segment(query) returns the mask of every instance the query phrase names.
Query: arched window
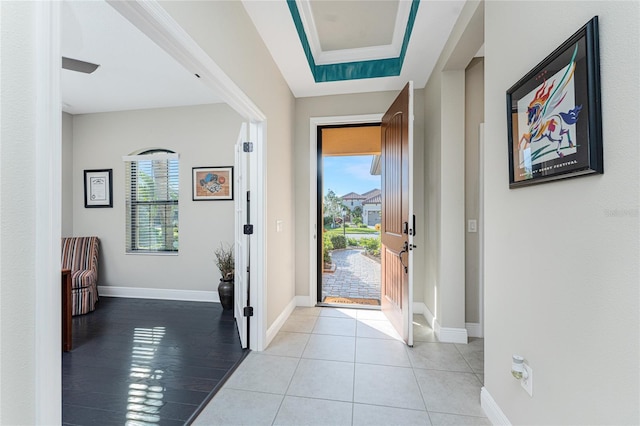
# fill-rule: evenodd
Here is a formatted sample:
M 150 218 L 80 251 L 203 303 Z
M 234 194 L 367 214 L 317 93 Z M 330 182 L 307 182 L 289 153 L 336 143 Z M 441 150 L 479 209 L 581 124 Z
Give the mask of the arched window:
M 126 168 L 126 253 L 178 252 L 179 182 L 179 155 L 171 151 L 162 149 L 152 149 L 136 155 L 124 157 Z

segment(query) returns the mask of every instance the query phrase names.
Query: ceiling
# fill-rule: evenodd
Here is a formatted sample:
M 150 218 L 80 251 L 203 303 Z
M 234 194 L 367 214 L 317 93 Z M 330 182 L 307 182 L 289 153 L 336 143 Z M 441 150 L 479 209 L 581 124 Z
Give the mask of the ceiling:
M 424 87 L 464 3 L 464 0 L 372 0 L 368 1 L 294 0 L 242 0 L 243 4 L 294 95 L 300 97 L 391 90 L 399 90 L 412 79 L 416 88 Z M 103 0 L 81 1 L 64 0 L 62 4 L 62 55 L 101 65 L 93 74 L 86 74 L 62 69 L 62 88 L 63 110 L 72 114 L 217 103 L 221 100 L 207 87 L 149 39 Z
M 219 98 L 195 76 L 189 72 L 117 12 L 112 6 L 101 0 L 87 1 L 63 1 L 61 9 L 61 50 L 62 56 L 98 64 L 99 68 L 91 75 L 63 69 L 61 74 L 62 111 L 75 114 L 205 104 L 220 102 Z
M 464 1 L 458 0 L 437 1 L 431 0 L 369 0 L 336 1 L 318 0 L 261 1 L 243 0 L 243 4 L 293 93 L 297 97 L 316 96 L 401 89 L 409 80 L 413 80 L 416 88 L 423 88 L 464 5 Z

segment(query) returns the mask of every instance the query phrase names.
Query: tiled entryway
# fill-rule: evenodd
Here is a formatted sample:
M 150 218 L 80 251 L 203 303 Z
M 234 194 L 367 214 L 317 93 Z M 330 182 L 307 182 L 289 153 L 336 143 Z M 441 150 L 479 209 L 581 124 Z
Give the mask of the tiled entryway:
M 194 425 L 390 425 L 490 425 L 480 406 L 480 393 L 483 377 L 483 339 L 472 339 L 468 345 L 439 343 L 422 315 L 416 315 L 414 321 L 414 348 L 409 348 L 403 343 L 380 311 L 330 308 L 297 308 L 268 348 L 262 353 L 252 352 L 245 360 L 195 421 Z

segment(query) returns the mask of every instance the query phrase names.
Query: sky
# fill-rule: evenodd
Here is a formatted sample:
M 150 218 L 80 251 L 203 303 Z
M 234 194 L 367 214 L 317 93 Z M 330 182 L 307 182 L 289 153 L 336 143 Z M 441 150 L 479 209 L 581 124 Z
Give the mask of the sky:
M 323 191 L 326 196 L 328 190 L 333 190 L 337 196 L 343 196 L 350 192 L 361 194 L 376 188 L 380 190 L 381 184 L 380 176 L 371 176 L 370 169 L 373 156 L 368 155 L 364 156 L 339 156 L 323 157 Z

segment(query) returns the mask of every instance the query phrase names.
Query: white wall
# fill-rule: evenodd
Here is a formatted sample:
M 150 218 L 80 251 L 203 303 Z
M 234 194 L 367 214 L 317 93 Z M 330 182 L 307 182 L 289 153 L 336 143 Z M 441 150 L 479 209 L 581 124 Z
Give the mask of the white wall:
M 160 3 L 218 65 L 247 95 L 267 117 L 266 130 L 266 154 L 267 158 L 265 183 L 266 189 L 266 279 L 267 327 L 271 325 L 293 300 L 295 292 L 294 277 L 294 255 L 295 251 L 294 232 L 295 213 L 294 208 L 293 137 L 294 121 L 294 99 L 286 83 L 240 2 L 236 1 L 170 1 Z M 281 232 L 276 231 L 277 220 L 282 222 Z
M 309 170 L 310 158 L 310 118 L 315 117 L 362 115 L 385 113 L 400 91 L 383 92 L 301 98 L 296 100 L 295 180 L 296 206 L 296 225 L 295 229 L 296 247 L 296 296 L 309 296 L 309 279 L 310 267 L 309 262 L 312 231 L 310 221 L 310 192 L 311 178 L 314 182 L 317 176 L 311 176 Z M 424 96 L 422 90 L 415 90 L 414 99 L 415 114 L 414 133 L 414 180 L 419 183 L 423 181 L 423 121 L 424 113 L 423 102 Z M 414 197 L 414 207 L 418 221 L 423 220 L 424 202 L 420 190 Z M 415 280 L 421 283 L 424 273 L 421 262 L 414 264 Z M 424 230 L 419 221 L 416 242 L 419 251 L 423 245 Z M 417 284 L 414 300 L 422 300 L 422 284 Z
M 580 2 L 532 1 L 514 2 L 490 1 L 486 3 L 485 62 L 486 175 L 485 188 L 486 237 L 485 250 L 485 386 L 512 424 L 640 424 L 639 362 L 640 321 L 639 268 L 639 178 L 640 42 L 640 2 Z M 599 15 L 601 61 L 604 174 L 565 180 L 512 190 L 508 188 L 507 146 L 505 91 L 594 16 Z M 529 397 L 509 374 L 510 358 L 513 353 L 521 354 L 533 369 L 533 397 Z
M 101 242 L 99 285 L 106 286 L 183 290 L 216 291 L 220 274 L 214 263 L 214 250 L 221 242 L 234 244 L 234 201 L 192 201 L 192 167 L 211 166 L 234 166 L 234 145 L 238 136 L 242 119 L 231 108 L 223 104 L 78 115 L 73 117 L 73 233 L 78 236 L 98 235 Z M 143 255 L 125 254 L 125 165 L 121 157 L 150 148 L 168 149 L 180 153 L 179 255 Z M 83 171 L 90 169 L 113 169 L 113 208 L 85 208 Z
M 14 3 L 0 2 L 0 49 L 2 53 L 2 62 L 0 66 L 1 89 L 0 104 L 0 318 L 1 345 L 0 350 L 0 424 L 34 423 L 35 419 L 35 307 L 34 296 L 36 279 L 35 274 L 35 200 L 28 195 L 35 187 L 35 59 L 31 54 L 35 47 L 34 7 L 19 6 Z
M 73 236 L 73 145 L 73 116 L 64 112 L 62 114 L 62 204 L 62 236 Z
M 51 22 L 44 13 L 52 4 L 41 2 L 0 2 L 0 162 L 0 424 L 32 424 L 59 423 L 61 414 L 60 393 L 55 391 L 61 387 L 60 316 L 59 312 L 60 296 L 60 180 L 60 105 L 57 88 L 47 86 L 47 82 L 54 81 L 59 68 L 59 52 L 48 37 Z

